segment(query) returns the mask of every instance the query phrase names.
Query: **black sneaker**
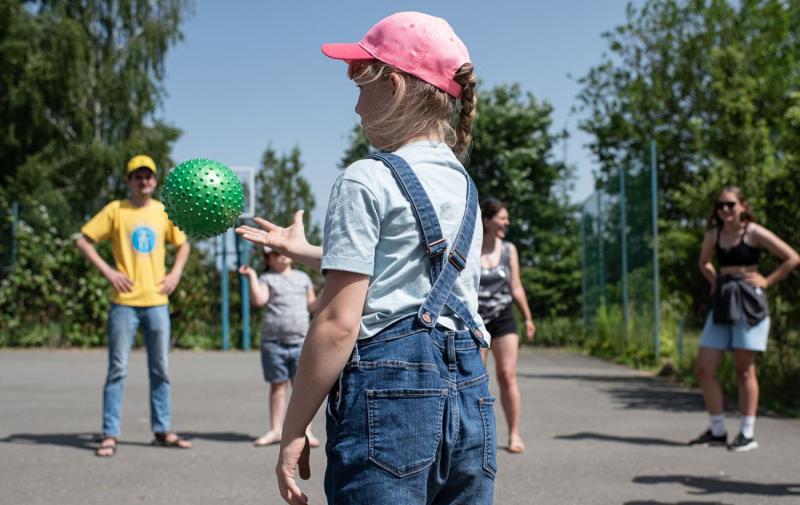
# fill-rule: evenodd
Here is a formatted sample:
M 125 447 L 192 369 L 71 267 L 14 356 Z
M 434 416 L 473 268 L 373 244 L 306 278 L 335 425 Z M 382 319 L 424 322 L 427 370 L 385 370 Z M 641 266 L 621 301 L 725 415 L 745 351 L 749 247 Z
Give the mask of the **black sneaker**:
M 728 446 L 728 450 L 735 452 L 743 452 L 753 450 L 758 448 L 758 444 L 753 438 L 749 438 L 745 437 L 742 433 L 739 433 L 732 442 Z
M 710 428 L 696 438 L 692 440 L 687 443 L 691 446 L 695 446 L 702 447 L 716 445 L 723 446 L 727 445 L 727 433 L 723 433 L 722 435 L 718 436 L 713 435 Z

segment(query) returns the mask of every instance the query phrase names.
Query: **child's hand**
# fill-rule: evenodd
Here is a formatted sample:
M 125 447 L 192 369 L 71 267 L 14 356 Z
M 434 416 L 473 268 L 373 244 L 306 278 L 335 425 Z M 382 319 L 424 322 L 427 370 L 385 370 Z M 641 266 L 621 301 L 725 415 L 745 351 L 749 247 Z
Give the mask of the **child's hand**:
M 255 270 L 251 268 L 251 267 L 247 265 L 242 265 L 238 270 L 238 272 L 242 275 L 244 275 L 251 276 L 255 274 Z
M 248 226 L 240 226 L 235 229 L 236 233 L 240 235 L 247 240 L 262 246 L 267 246 L 279 253 L 291 257 L 293 253 L 302 249 L 308 245 L 302 219 L 304 211 L 300 210 L 295 213 L 294 221 L 289 227 L 282 227 L 274 224 L 262 218 L 257 217 L 253 220 L 259 225 L 259 228 Z
M 310 479 L 310 467 L 309 463 L 310 453 L 310 445 L 307 436 L 303 435 L 302 437 L 283 438 L 280 449 L 279 458 L 276 469 L 279 488 L 282 498 L 288 503 L 294 505 L 308 504 L 308 498 L 299 488 L 296 483 L 296 471 L 299 470 L 300 479 L 306 480 Z

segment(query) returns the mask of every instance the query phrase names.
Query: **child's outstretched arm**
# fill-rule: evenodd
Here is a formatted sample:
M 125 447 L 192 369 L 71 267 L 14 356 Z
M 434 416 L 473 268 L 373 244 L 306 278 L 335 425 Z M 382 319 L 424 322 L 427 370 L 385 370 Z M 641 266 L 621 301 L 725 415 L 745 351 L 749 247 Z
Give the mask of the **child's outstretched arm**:
M 303 347 L 283 428 L 280 455 L 276 470 L 281 494 L 287 503 L 298 504 L 307 503 L 307 499 L 295 483 L 298 469 L 302 478 L 307 479 L 310 474 L 308 464 L 308 451 L 304 452 L 306 428 L 311 421 L 345 365 L 355 345 L 368 288 L 369 276 L 349 272 L 330 270 L 326 276 L 326 284 L 320 298 L 319 309 L 311 325 Z
M 258 245 L 267 246 L 299 263 L 304 264 L 318 271 L 321 267 L 322 247 L 310 244 L 306 239 L 304 226 L 302 221 L 304 210 L 298 210 L 295 215 L 293 223 L 287 227 L 282 227 L 257 216 L 254 220 L 259 227 L 244 226 L 236 227 L 235 232 L 244 238 Z
M 308 288 L 306 297 L 307 299 L 307 308 L 309 313 L 313 314 L 317 311 L 321 297 L 321 292 L 319 297 L 315 292 L 313 286 Z
M 269 287 L 258 279 L 258 276 L 254 269 L 248 265 L 243 265 L 238 270 L 240 274 L 249 278 L 249 288 L 251 300 L 251 304 L 256 307 L 261 307 L 267 304 L 269 300 Z

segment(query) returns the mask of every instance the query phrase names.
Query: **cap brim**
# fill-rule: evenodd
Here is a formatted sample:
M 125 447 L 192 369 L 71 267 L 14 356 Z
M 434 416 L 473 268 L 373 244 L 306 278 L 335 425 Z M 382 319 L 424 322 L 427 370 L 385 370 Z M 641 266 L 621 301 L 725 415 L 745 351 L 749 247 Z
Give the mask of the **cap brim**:
M 139 166 L 132 168 L 128 169 L 127 172 L 129 174 L 141 169 L 146 169 L 153 173 L 154 174 L 156 174 L 156 170 L 153 168 L 148 166 L 142 165 L 143 166 Z
M 361 60 L 370 60 L 376 58 L 356 43 L 332 43 L 330 44 L 324 44 L 321 49 L 323 54 L 333 59 L 348 61 Z

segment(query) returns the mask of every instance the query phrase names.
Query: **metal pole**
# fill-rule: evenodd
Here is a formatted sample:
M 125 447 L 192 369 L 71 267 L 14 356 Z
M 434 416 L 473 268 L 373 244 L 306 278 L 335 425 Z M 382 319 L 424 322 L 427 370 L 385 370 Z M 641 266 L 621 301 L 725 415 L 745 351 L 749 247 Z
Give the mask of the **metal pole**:
M 242 330 L 242 349 L 245 351 L 250 350 L 251 343 L 250 338 L 250 324 L 249 277 L 240 274 L 241 306 Z M 237 248 L 239 252 L 239 266 L 248 265 L 249 255 L 249 242 L 243 239 L 237 233 L 236 237 L 237 243 Z
M 587 287 L 588 281 L 587 277 L 588 271 L 588 264 L 586 254 L 586 236 L 585 229 L 586 217 L 583 208 L 581 209 L 580 228 L 581 254 L 582 272 L 581 284 L 582 290 L 582 316 L 584 325 L 588 324 L 588 312 Z
M 227 231 L 220 236 L 222 243 L 221 266 L 221 291 L 222 301 L 221 305 L 222 317 L 222 350 L 226 352 L 229 348 L 229 295 L 228 276 L 227 253 Z
M 628 264 L 627 241 L 626 202 L 626 184 L 625 180 L 626 170 L 625 166 L 621 164 L 619 172 L 619 204 L 620 208 L 621 248 L 622 292 L 623 328 L 623 334 L 624 340 L 627 344 L 628 338 Z
M 602 206 L 602 198 L 603 192 L 598 190 L 597 195 L 598 229 L 599 258 L 598 261 L 599 265 L 598 276 L 600 284 L 600 295 L 601 305 L 605 306 L 606 299 L 605 294 L 606 290 L 605 277 L 604 247 L 603 246 L 604 224 Z
M 656 140 L 651 140 L 650 148 L 651 168 L 651 185 L 652 217 L 653 247 L 654 314 L 654 334 L 655 356 L 657 362 L 660 354 L 660 317 L 659 252 L 658 219 L 658 206 L 659 202 L 658 193 L 656 152 Z

